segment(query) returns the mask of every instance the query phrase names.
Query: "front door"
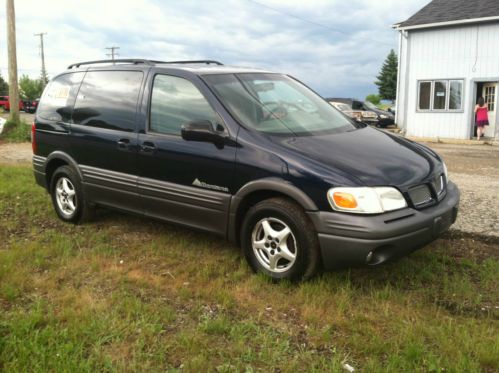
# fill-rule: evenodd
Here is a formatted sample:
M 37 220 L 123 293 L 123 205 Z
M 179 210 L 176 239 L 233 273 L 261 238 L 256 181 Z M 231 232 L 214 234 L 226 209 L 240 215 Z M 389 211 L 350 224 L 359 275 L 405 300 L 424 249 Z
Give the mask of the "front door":
M 149 107 L 149 118 L 145 133 L 139 133 L 138 167 L 139 173 L 138 188 L 146 215 L 225 235 L 226 231 L 231 188 L 233 179 L 235 156 L 235 141 L 229 137 L 225 144 L 216 144 L 212 142 L 190 141 L 184 140 L 181 135 L 181 126 L 187 122 L 207 120 L 219 131 L 229 136 L 228 132 L 218 115 L 196 85 L 188 79 L 171 75 L 158 74 L 154 76 Z
M 488 114 L 489 126 L 486 126 L 485 137 L 494 137 L 495 133 L 495 129 L 497 106 L 497 83 L 487 83 L 483 85 L 482 96 L 484 99 L 488 109 Z

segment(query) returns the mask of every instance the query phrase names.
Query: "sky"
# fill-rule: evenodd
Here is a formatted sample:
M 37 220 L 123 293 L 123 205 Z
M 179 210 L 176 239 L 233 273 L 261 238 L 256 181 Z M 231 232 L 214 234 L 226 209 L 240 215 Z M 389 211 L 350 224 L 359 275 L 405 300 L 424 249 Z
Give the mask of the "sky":
M 220 0 L 190 1 L 130 0 L 15 0 L 16 17 L 18 73 L 35 78 L 40 76 L 41 64 L 39 40 L 35 33 L 46 32 L 44 39 L 46 67 L 50 77 L 63 71 L 70 63 L 108 58 L 106 47 L 119 46 L 119 58 L 145 58 L 161 60 L 202 59 L 216 59 L 225 64 L 261 68 L 293 75 L 325 97 L 349 97 L 364 98 L 367 94 L 378 93 L 374 81 L 390 49 L 398 50 L 398 33 L 390 26 L 408 18 L 430 1 L 426 0 Z M 5 23 L 5 1 L 1 1 L 0 10 L 0 73 L 7 80 L 7 41 Z

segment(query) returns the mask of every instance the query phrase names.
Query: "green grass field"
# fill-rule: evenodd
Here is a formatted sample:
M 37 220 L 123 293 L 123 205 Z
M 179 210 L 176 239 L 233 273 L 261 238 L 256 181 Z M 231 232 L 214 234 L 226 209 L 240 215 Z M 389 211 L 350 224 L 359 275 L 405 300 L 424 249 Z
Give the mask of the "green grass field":
M 0 370 L 9 372 L 182 371 L 250 372 L 257 371 L 345 371 L 341 365 L 346 362 L 360 372 L 493 372 L 499 369 L 499 247 L 497 241 L 488 243 L 450 234 L 407 258 L 376 268 L 363 268 L 323 274 L 304 284 L 274 284 L 251 272 L 236 248 L 216 237 L 153 221 L 101 210 L 93 223 L 76 226 L 64 224 L 57 219 L 47 194 L 35 184 L 30 167 L 0 165 Z

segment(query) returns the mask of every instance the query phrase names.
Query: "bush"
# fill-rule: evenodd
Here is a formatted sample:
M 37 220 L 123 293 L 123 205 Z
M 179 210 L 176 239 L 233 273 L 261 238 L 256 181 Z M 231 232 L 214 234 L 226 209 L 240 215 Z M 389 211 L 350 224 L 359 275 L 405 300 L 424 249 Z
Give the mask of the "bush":
M 368 94 L 370 95 L 366 96 L 366 101 L 368 101 L 374 104 L 375 105 L 379 105 L 381 101 L 381 97 L 379 95 L 375 94 Z
M 4 140 L 8 142 L 22 142 L 31 141 L 30 135 L 30 127 L 25 121 L 21 121 L 17 123 L 13 121 L 7 121 L 4 126 L 4 128 L 0 136 L 0 139 Z

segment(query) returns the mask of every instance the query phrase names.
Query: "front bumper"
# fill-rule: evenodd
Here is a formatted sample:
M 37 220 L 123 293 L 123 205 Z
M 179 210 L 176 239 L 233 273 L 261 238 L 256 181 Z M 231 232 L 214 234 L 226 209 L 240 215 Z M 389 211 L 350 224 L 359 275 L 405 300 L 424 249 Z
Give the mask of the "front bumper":
M 422 210 L 408 208 L 388 213 L 373 216 L 357 215 L 333 212 L 309 212 L 309 216 L 314 224 L 318 234 L 324 267 L 328 269 L 335 269 L 364 264 L 375 265 L 380 264 L 390 259 L 406 255 L 420 248 L 436 239 L 440 234 L 448 229 L 456 221 L 460 194 L 457 186 L 449 181 L 445 198 L 436 205 Z

